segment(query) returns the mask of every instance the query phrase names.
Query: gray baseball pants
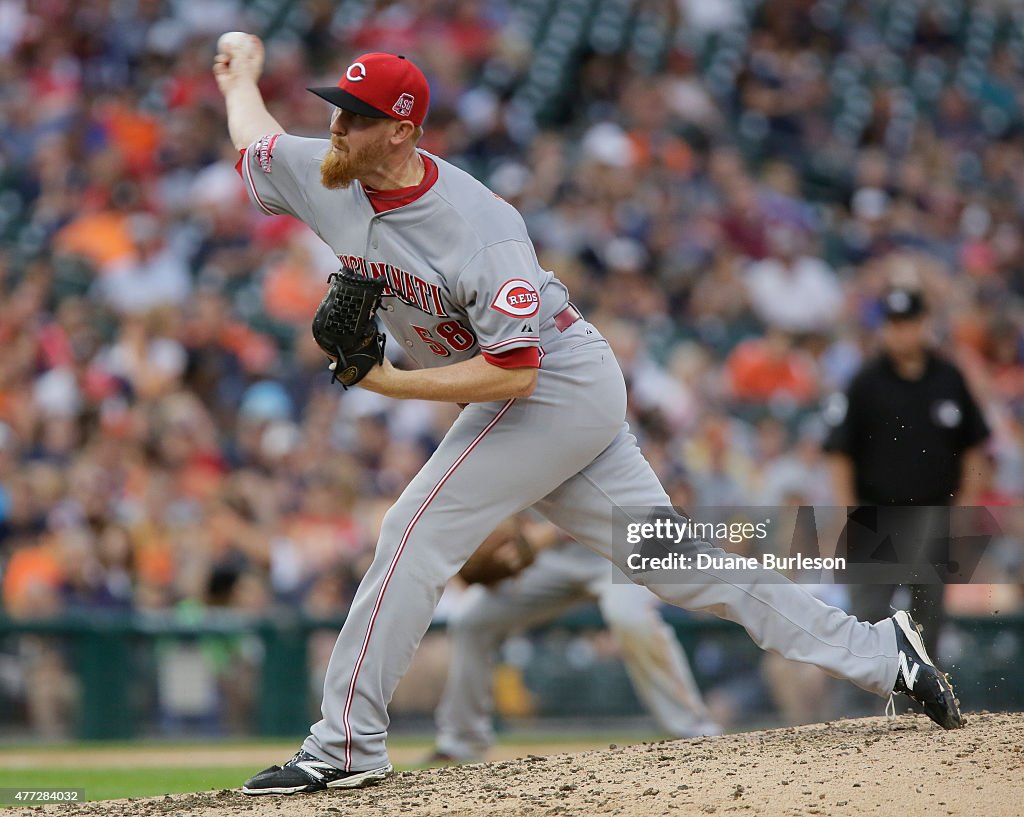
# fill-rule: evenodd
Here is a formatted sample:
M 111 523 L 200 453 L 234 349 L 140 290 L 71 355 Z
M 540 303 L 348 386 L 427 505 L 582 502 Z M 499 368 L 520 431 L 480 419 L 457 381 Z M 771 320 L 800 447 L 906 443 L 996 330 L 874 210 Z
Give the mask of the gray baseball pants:
M 529 399 L 473 404 L 464 409 L 427 463 L 386 514 L 373 561 L 356 594 L 327 668 L 321 720 L 314 724 L 303 749 L 350 772 L 386 765 L 387 705 L 427 627 L 444 586 L 490 532 L 506 517 L 532 506 L 581 543 L 612 560 L 612 506 L 670 506 L 670 500 L 624 424 L 626 393 L 622 374 L 608 345 L 588 322 L 581 319 L 545 345 L 535 393 Z M 708 570 L 705 584 L 657 582 L 654 573 L 642 578 L 661 599 L 687 609 L 709 612 L 742 625 L 757 645 L 791 659 L 808 662 L 881 696 L 890 693 L 898 671 L 895 629 L 888 620 L 872 625 L 827 605 L 793 583 L 779 583 L 772 571 L 749 571 L 747 575 Z M 724 551 L 700 542 L 695 547 L 720 556 Z

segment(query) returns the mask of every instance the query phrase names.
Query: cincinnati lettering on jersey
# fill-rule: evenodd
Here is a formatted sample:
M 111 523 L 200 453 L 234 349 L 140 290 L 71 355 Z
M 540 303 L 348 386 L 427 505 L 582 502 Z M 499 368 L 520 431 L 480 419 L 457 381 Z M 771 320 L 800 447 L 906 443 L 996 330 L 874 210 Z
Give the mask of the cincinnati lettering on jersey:
M 363 257 L 351 255 L 338 255 L 339 260 L 342 264 L 360 273 L 368 278 L 377 279 L 384 278 L 386 283 L 383 296 L 392 295 L 401 301 L 430 315 L 443 318 L 450 317 L 444 308 L 440 289 L 437 285 L 424 280 L 413 274 L 392 265 L 381 262 L 367 262 Z

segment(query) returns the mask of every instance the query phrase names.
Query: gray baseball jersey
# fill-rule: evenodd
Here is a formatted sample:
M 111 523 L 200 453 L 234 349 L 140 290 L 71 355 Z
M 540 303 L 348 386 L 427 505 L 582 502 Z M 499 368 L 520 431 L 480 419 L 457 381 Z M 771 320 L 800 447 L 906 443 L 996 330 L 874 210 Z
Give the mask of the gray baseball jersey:
M 254 202 L 267 214 L 290 213 L 304 221 L 332 248 L 342 264 L 366 276 L 387 280 L 380 318 L 417 364 L 426 369 L 476 357 L 481 351 L 496 354 L 540 344 L 540 329 L 569 302 L 567 290 L 550 272 L 541 269 L 522 218 L 514 208 L 464 172 L 437 157 L 426 154 L 437 165 L 438 179 L 419 199 L 400 208 L 377 214 L 358 182 L 343 190 L 329 191 L 320 184 L 320 164 L 330 142 L 281 134 L 261 139 L 247 150 L 242 174 Z
M 367 275 L 385 275 L 392 292 L 382 318 L 422 366 L 446 365 L 480 353 L 493 355 L 539 345 L 543 354 L 534 392 L 529 398 L 471 404 L 463 410 L 428 461 L 385 516 L 373 560 L 356 593 L 331 658 L 325 681 L 322 716 L 303 745 L 306 752 L 349 772 L 387 768 L 387 705 L 426 629 L 444 586 L 502 519 L 532 506 L 578 541 L 612 560 L 613 507 L 668 506 L 671 502 L 625 424 L 626 392 L 622 374 L 606 341 L 587 320 L 554 320 L 569 299 L 565 287 L 540 267 L 522 221 L 514 210 L 466 173 L 434 156 L 438 180 L 415 201 L 377 215 L 360 185 L 328 192 L 320 184 L 319 165 L 328 141 L 268 135 L 246 149 L 239 166 L 251 198 L 266 214 L 289 213 L 301 218 L 327 242 L 343 262 Z M 707 611 L 741 624 L 760 647 L 816 665 L 882 696 L 891 693 L 898 669 L 896 634 L 891 620 L 869 625 L 821 602 L 799 586 L 709 569 L 704 584 L 659 583 L 653 572 L 640 579 L 663 600 L 688 609 Z M 706 542 L 694 546 L 721 560 L 726 554 Z

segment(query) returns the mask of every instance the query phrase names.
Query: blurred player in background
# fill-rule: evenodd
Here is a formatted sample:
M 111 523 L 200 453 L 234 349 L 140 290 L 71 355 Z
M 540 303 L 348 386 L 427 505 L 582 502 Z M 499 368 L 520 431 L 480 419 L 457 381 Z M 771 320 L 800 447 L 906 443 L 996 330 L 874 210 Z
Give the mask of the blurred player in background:
M 492 681 L 495 662 L 500 645 L 510 633 L 549 621 L 566 610 L 584 602 L 596 602 L 609 629 L 614 634 L 636 693 L 667 734 L 679 738 L 719 734 L 721 730 L 710 717 L 679 641 L 659 612 L 659 601 L 649 590 L 628 581 L 621 573 L 613 582 L 613 564 L 582 545 L 567 539 L 549 524 L 512 517 L 484 542 L 478 552 L 505 563 L 511 575 L 490 582 L 484 570 L 461 598 L 447 625 L 452 650 L 446 687 L 436 713 L 437 737 L 433 760 L 462 762 L 482 759 L 494 740 L 492 721 L 493 702 Z M 471 582 L 477 577 L 473 573 L 474 556 L 459 575 Z M 521 556 L 522 546 L 516 541 L 525 538 L 536 558 Z

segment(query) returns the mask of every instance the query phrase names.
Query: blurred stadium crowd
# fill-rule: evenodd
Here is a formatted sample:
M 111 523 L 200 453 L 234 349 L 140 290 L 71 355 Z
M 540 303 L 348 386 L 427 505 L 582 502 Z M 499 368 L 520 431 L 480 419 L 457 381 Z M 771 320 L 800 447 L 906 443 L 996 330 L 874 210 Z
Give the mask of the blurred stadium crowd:
M 873 350 L 882 290 L 892 280 L 921 286 L 929 296 L 938 344 L 962 365 L 994 431 L 984 504 L 1016 504 L 1024 494 L 1024 233 L 1024 15 L 1014 4 L 845 0 L 566 0 L 345 0 L 89 0 L 0 0 L 0 422 L 0 556 L 4 612 L 19 618 L 91 610 L 161 610 L 194 603 L 264 614 L 280 605 L 326 615 L 345 609 L 381 513 L 425 460 L 458 408 L 393 402 L 332 386 L 307 326 L 336 260 L 300 223 L 264 217 L 246 202 L 210 68 L 217 34 L 239 28 L 266 35 L 268 55 L 262 86 L 272 112 L 295 133 L 324 135 L 330 110 L 304 87 L 334 82 L 352 55 L 371 49 L 408 53 L 424 68 L 433 89 L 423 146 L 470 170 L 522 211 L 544 263 L 565 281 L 580 309 L 609 336 L 629 381 L 632 423 L 650 460 L 680 502 L 702 504 L 830 503 L 820 406 Z M 967 588 L 949 601 L 961 613 L 1020 605 L 1015 587 L 996 600 Z

